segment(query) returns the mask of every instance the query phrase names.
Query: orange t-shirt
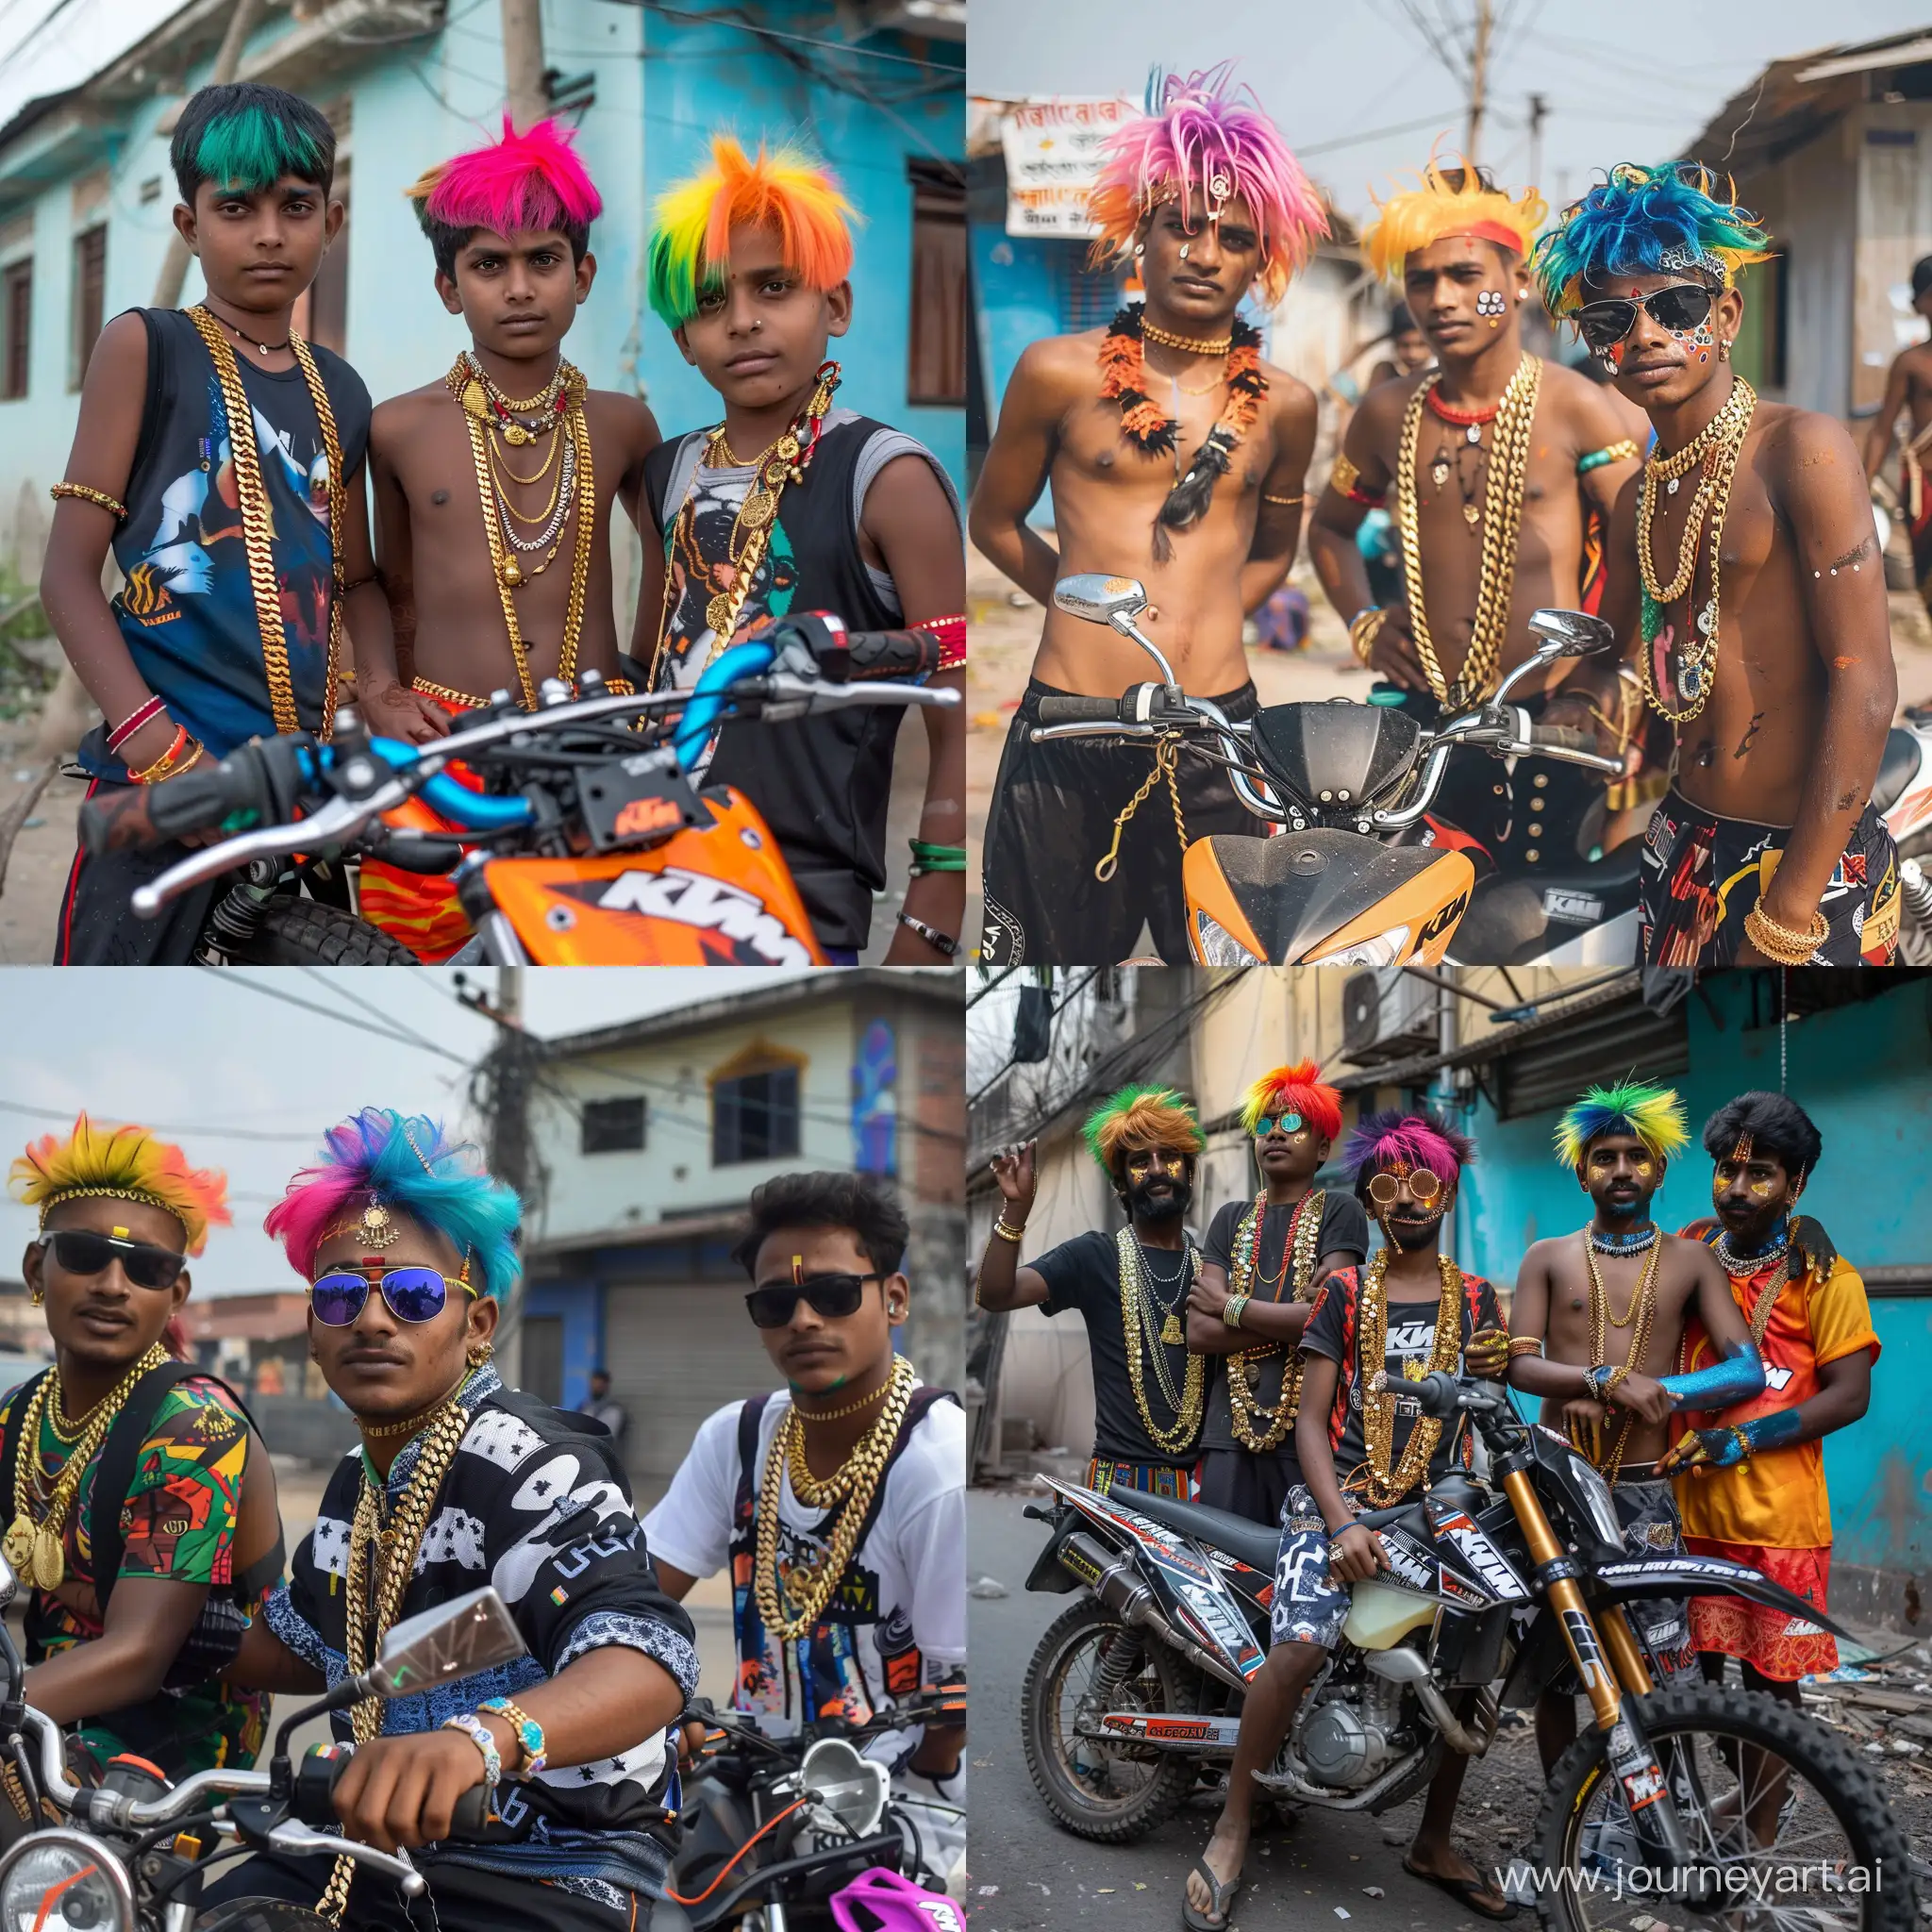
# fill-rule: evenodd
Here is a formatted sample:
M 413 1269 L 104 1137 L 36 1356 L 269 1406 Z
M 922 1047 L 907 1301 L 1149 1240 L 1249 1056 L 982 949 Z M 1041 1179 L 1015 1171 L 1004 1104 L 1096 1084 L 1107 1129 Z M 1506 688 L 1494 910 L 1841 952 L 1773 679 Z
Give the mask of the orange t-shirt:
M 1679 1475 L 1674 1486 L 1686 1535 L 1774 1548 L 1828 1548 L 1832 1541 L 1831 1517 L 1819 1439 L 1760 1452 L 1733 1469 Z M 1768 1383 L 1761 1394 L 1718 1413 L 1693 1418 L 1699 1426 L 1725 1426 L 1798 1406 L 1818 1393 L 1820 1366 L 1869 1347 L 1875 1362 L 1879 1350 L 1861 1277 L 1840 1257 L 1822 1282 L 1812 1273 L 1784 1285 L 1773 1308 L 1761 1349 Z M 1701 1324 L 1693 1316 L 1686 1327 L 1683 1364 L 1688 1371 L 1714 1365 L 1717 1358 Z M 1748 1279 L 1731 1278 L 1732 1293 L 1747 1322 L 1770 1275 L 1770 1268 Z

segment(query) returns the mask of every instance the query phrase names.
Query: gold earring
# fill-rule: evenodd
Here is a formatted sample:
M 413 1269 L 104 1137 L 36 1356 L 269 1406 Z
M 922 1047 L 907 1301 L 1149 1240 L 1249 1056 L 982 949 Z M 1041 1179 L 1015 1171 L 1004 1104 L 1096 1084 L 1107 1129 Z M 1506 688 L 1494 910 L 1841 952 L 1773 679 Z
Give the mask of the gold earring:
M 36 1308 L 44 1305 L 44 1288 L 41 1285 L 37 1284 L 30 1292 L 30 1305 Z
M 1728 341 L 1721 339 L 1718 345 L 1721 361 L 1725 361 L 1729 360 L 1730 345 Z
M 493 1354 L 493 1342 L 484 1341 L 470 1348 L 466 1354 L 466 1360 L 472 1369 L 479 1368 L 490 1360 Z

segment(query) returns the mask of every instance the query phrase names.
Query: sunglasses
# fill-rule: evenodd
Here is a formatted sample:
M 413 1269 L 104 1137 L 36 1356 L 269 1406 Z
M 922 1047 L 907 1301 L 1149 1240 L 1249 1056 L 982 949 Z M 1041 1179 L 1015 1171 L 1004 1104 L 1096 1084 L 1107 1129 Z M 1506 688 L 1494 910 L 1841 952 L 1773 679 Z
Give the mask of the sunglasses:
M 1441 1191 L 1442 1184 L 1439 1176 L 1426 1168 L 1419 1168 L 1402 1175 L 1390 1172 L 1376 1173 L 1369 1181 L 1368 1191 L 1372 1200 L 1381 1206 L 1391 1206 L 1400 1198 L 1405 1182 L 1410 1198 L 1419 1203 L 1425 1204 L 1436 1199 Z
M 57 1230 L 42 1236 L 37 1244 L 51 1255 L 62 1272 L 88 1277 L 104 1274 L 118 1257 L 128 1280 L 140 1288 L 161 1291 L 173 1287 L 186 1264 L 186 1257 L 159 1246 L 118 1236 L 108 1236 L 83 1230 Z
M 1672 284 L 1644 297 L 1607 299 L 1587 304 L 1576 312 L 1575 320 L 1582 338 L 1592 351 L 1600 353 L 1624 341 L 1635 325 L 1640 307 L 1661 327 L 1674 333 L 1688 333 L 1705 324 L 1716 300 L 1712 291 L 1699 283 Z
M 325 1325 L 343 1328 L 354 1324 L 362 1312 L 372 1288 L 378 1287 L 385 1306 L 399 1322 L 421 1324 L 441 1314 L 453 1286 L 473 1296 L 476 1291 L 469 1280 L 469 1259 L 466 1256 L 462 1275 L 452 1281 L 433 1267 L 405 1266 L 384 1270 L 381 1261 L 373 1259 L 360 1270 L 336 1270 L 313 1281 L 310 1290 L 311 1306 L 317 1320 Z
M 1272 1117 L 1264 1115 L 1257 1119 L 1254 1130 L 1255 1138 L 1266 1138 L 1278 1127 L 1284 1133 L 1292 1134 L 1301 1129 L 1305 1124 L 1302 1116 L 1294 1112 L 1286 1112 Z
M 885 1280 L 885 1275 L 830 1273 L 806 1276 L 792 1282 L 763 1284 L 745 1294 L 746 1307 L 756 1326 L 768 1329 L 784 1328 L 792 1321 L 799 1299 L 806 1300 L 817 1315 L 829 1320 L 852 1316 L 860 1306 L 865 1282 Z

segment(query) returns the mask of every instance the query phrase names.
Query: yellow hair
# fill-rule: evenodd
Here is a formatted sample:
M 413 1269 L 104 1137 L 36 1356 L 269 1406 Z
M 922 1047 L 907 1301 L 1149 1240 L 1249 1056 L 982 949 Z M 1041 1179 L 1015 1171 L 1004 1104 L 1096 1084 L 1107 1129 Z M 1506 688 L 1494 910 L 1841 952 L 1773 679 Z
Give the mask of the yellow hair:
M 1546 202 L 1534 187 L 1525 189 L 1519 202 L 1493 187 L 1486 187 L 1476 170 L 1463 162 L 1440 160 L 1433 151 L 1414 189 L 1405 189 L 1377 203 L 1378 218 L 1361 238 L 1364 255 L 1374 273 L 1387 282 L 1400 283 L 1407 257 L 1446 237 L 1475 233 L 1511 247 L 1519 258 L 1528 258 L 1536 231 L 1549 213 Z
M 8 1187 L 16 1199 L 38 1209 L 42 1229 L 52 1209 L 66 1200 L 86 1197 L 124 1199 L 150 1206 L 174 1216 L 182 1225 L 187 1254 L 201 1255 L 209 1225 L 230 1225 L 224 1172 L 192 1169 L 181 1150 L 137 1125 L 99 1128 L 82 1112 L 64 1141 L 50 1134 L 33 1142 L 11 1165 Z

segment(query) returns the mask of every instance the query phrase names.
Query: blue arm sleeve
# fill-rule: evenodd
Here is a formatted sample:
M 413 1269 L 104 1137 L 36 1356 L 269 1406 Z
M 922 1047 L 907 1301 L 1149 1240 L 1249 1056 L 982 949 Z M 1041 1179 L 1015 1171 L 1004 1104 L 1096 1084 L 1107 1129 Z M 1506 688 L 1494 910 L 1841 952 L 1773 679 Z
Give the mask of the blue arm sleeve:
M 1752 1443 L 1754 1452 L 1778 1447 L 1796 1438 L 1801 1432 L 1800 1412 L 1795 1408 L 1777 1410 L 1753 1419 L 1741 1425 Z
M 1760 1394 L 1767 1384 L 1763 1365 L 1756 1346 L 1747 1340 L 1728 1344 L 1724 1361 L 1693 1373 L 1662 1378 L 1661 1386 L 1671 1393 L 1673 1409 L 1718 1410 Z

